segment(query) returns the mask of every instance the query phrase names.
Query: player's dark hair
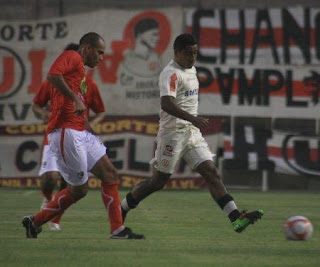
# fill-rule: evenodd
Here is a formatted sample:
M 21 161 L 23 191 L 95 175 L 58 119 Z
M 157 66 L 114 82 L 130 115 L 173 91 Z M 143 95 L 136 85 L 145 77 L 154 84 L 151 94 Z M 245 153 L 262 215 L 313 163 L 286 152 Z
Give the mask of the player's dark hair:
M 68 44 L 65 48 L 64 51 L 72 50 L 77 51 L 79 50 L 79 44 L 73 43 Z
M 134 35 L 136 38 L 139 34 L 152 29 L 159 28 L 159 25 L 157 21 L 153 18 L 144 18 L 137 22 L 134 28 Z
M 176 37 L 176 38 L 173 45 L 174 51 L 179 51 L 186 48 L 188 46 L 192 46 L 196 44 L 197 44 L 197 42 L 193 35 L 185 33 Z
M 102 41 L 104 39 L 98 34 L 94 32 L 89 32 L 82 36 L 82 37 L 79 42 L 80 46 L 86 44 L 93 45 L 91 46 L 96 46 L 101 38 Z

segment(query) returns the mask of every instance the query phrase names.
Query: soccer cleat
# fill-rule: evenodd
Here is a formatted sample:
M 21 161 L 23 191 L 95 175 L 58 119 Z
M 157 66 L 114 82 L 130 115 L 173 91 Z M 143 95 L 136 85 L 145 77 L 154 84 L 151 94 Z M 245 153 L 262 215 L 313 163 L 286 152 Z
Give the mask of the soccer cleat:
M 22 223 L 26 230 L 26 237 L 29 238 L 37 238 L 37 235 L 42 231 L 42 227 L 36 228 L 33 225 L 34 216 L 30 215 L 32 216 L 25 216 L 22 221 Z
M 127 211 L 124 209 L 123 209 L 122 205 L 121 207 L 122 219 L 124 223 L 127 213 L 129 212 Z
M 48 225 L 50 230 L 55 231 L 61 231 L 62 229 L 60 225 L 60 224 L 52 222 L 49 222 Z
M 123 230 L 117 234 L 111 234 L 110 237 L 112 239 L 145 239 L 145 236 L 140 234 L 137 234 L 133 233 L 131 229 L 127 227 L 125 227 L 124 230 Z
M 241 212 L 240 216 L 232 223 L 234 231 L 240 233 L 244 230 L 247 229 L 245 228 L 251 224 L 254 224 L 259 218 L 260 220 L 264 213 L 265 212 L 261 209 L 259 210 L 248 213 L 245 210 Z

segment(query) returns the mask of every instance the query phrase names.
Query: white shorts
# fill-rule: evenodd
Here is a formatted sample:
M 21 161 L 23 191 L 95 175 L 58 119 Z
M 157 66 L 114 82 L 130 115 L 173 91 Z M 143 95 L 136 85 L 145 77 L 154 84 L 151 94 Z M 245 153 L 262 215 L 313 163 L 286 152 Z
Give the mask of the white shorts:
M 161 172 L 171 174 L 174 172 L 175 166 L 179 159 L 183 158 L 194 171 L 199 165 L 205 161 L 210 160 L 212 161 L 214 156 L 215 156 L 210 150 L 207 143 L 203 137 L 199 129 L 195 127 L 187 127 L 185 128 L 172 131 L 159 131 L 157 138 L 157 147 L 155 153 L 155 157 L 150 162 L 150 164 L 154 165 L 157 170 Z
M 57 160 L 56 156 L 55 155 L 50 149 L 49 145 L 45 145 L 43 148 L 41 162 L 41 164 L 39 172 L 39 176 L 42 176 L 44 173 L 54 171 L 58 171 Z
M 58 129 L 49 135 L 49 142 L 51 153 L 53 153 L 57 159 L 57 163 L 58 169 L 63 178 L 70 184 L 74 186 L 78 186 L 86 183 L 88 179 L 88 172 L 93 168 L 97 161 L 101 159 L 106 153 L 106 148 L 98 137 L 87 131 L 79 131 L 71 129 Z

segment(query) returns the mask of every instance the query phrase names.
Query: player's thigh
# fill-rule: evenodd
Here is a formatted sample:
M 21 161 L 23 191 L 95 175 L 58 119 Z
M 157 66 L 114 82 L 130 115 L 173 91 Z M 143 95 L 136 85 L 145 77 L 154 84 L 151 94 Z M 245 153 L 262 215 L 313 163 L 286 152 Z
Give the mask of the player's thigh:
M 71 194 L 74 201 L 77 201 L 85 196 L 87 196 L 86 195 L 88 191 L 88 182 L 85 183 L 81 185 L 76 186 L 72 185 L 69 184 L 68 187 L 70 194 Z
M 39 176 L 43 176 L 45 173 L 52 172 L 58 172 L 57 159 L 55 155 L 50 148 L 50 146 L 49 145 L 45 145 L 43 148 L 42 153 L 41 164 L 39 172 Z
M 185 148 L 185 144 L 187 143 L 187 137 L 185 133 L 177 131 L 169 134 L 157 135 L 157 147 L 155 152 L 155 156 L 150 162 L 159 172 L 169 174 L 173 173 L 176 165 L 179 160 L 182 156 Z
M 105 146 L 98 136 L 91 134 L 93 133 L 87 132 L 86 142 L 87 158 L 88 171 L 91 171 L 101 158 L 103 158 L 106 154 L 106 148 Z M 104 161 L 108 161 L 108 158 L 107 160 Z
M 49 171 L 51 172 L 46 172 L 41 175 L 41 190 L 44 192 L 51 193 L 54 188 L 57 184 L 60 179 L 61 176 L 60 176 L 59 172 L 55 171 Z
M 118 181 L 118 175 L 117 170 L 106 154 L 104 154 L 96 163 L 92 168 L 90 171 L 91 172 L 100 179 L 103 183 L 107 183 L 116 182 Z
M 116 182 L 117 180 L 117 171 L 112 163 L 106 153 L 106 148 L 100 139 L 100 138 L 88 132 L 88 144 L 87 148 L 88 156 L 87 154 L 88 166 L 88 170 L 98 177 L 101 181 L 105 183 Z
M 58 130 L 49 135 L 50 143 L 50 149 L 57 159 L 57 163 L 58 169 L 60 173 L 68 183 L 74 186 L 80 186 L 86 183 L 88 179 L 87 164 L 86 137 L 85 131 L 78 131 L 70 129 L 58 129 Z
M 60 173 L 57 171 L 50 171 L 43 173 L 41 176 L 42 181 L 47 182 L 51 182 L 58 183 L 56 182 L 60 181 L 61 177 Z
M 213 164 L 213 157 L 215 156 L 211 151 L 207 143 L 203 137 L 202 136 L 200 132 L 198 132 L 193 136 L 194 142 L 194 143 L 191 147 L 187 149 L 183 157 L 184 159 L 193 170 L 196 170 L 198 166 L 204 162 L 208 161 L 212 161 Z

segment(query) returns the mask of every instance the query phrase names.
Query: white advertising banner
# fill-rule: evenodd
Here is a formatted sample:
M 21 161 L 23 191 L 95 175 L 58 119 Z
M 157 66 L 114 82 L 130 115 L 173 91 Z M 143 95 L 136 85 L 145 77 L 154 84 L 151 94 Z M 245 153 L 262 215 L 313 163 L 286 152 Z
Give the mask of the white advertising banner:
M 106 43 L 106 50 L 103 60 L 95 70 L 88 69 L 88 73 L 93 76 L 99 87 L 108 115 L 157 115 L 159 110 L 158 75 L 164 65 L 168 63 L 173 54 L 172 44 L 176 35 L 180 34 L 183 27 L 182 22 L 183 12 L 181 8 L 169 8 L 153 10 L 104 10 L 95 12 L 38 21 L 20 21 L 14 22 L 0 21 L 0 125 L 15 124 L 26 122 L 34 123 L 38 121 L 30 109 L 33 97 L 46 77 L 47 72 L 55 59 L 69 43 L 78 43 L 81 37 L 86 33 L 92 31 L 96 32 L 104 38 Z
M 283 173 L 297 174 L 320 177 L 320 122 L 319 118 L 320 110 L 320 9 L 316 8 L 288 7 L 290 8 L 252 9 L 190 9 L 186 11 L 186 31 L 193 34 L 198 40 L 199 46 L 198 60 L 196 65 L 200 84 L 200 114 L 224 116 L 224 168 L 238 170 L 268 170 Z
M 238 170 L 268 170 L 283 173 L 320 176 L 320 101 L 320 9 L 315 8 L 235 9 L 185 9 L 175 7 L 153 10 L 107 10 L 44 20 L 7 22 L 0 20 L 0 174 L 2 186 L 20 182 L 14 178 L 25 179 L 27 185 L 38 173 L 44 127 L 31 111 L 32 99 L 42 83 L 51 64 L 69 42 L 77 43 L 83 34 L 92 31 L 99 33 L 107 42 L 104 58 L 97 68 L 87 70 L 97 83 L 108 114 L 103 122 L 96 130 L 109 149 L 108 154 L 119 170 L 123 187 L 132 185 L 151 174 L 149 162 L 153 155 L 155 138 L 158 125 L 159 99 L 158 74 L 174 55 L 172 47 L 175 37 L 184 31 L 191 33 L 198 39 L 199 54 L 196 65 L 200 86 L 199 96 L 200 100 L 199 114 L 210 118 L 212 124 L 204 134 L 213 152 L 223 145 L 224 151 L 224 168 Z M 182 162 L 173 176 L 173 187 L 195 188 L 204 187 L 199 180 L 189 179 L 199 177 Z M 223 130 L 224 141 L 220 139 Z M 179 178 L 183 183 L 178 185 Z

